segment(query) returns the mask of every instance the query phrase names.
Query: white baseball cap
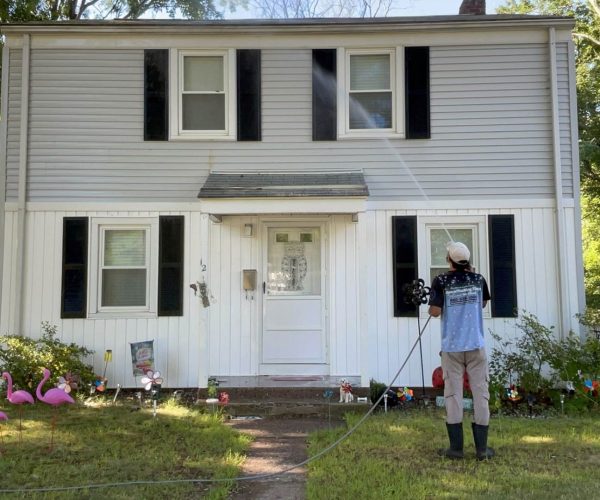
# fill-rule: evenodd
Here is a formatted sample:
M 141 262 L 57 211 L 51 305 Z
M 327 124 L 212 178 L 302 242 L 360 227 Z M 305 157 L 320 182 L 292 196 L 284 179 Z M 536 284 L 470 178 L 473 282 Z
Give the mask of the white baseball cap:
M 446 247 L 449 256 L 451 260 L 459 264 L 465 264 L 469 261 L 470 257 L 470 252 L 468 248 L 464 243 L 458 242 L 449 242 Z

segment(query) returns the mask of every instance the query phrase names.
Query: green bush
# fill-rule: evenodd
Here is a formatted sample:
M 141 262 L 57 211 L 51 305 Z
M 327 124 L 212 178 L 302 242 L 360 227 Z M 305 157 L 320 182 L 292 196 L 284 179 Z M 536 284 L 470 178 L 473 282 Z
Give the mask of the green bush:
M 517 322 L 517 326 L 523 334 L 514 340 L 505 340 L 500 335 L 490 332 L 497 345 L 491 350 L 490 361 L 490 377 L 492 384 L 496 387 L 505 387 L 512 383 L 517 383 L 525 392 L 538 392 L 553 386 L 556 381 L 550 370 L 551 366 L 550 362 L 555 351 L 556 340 L 553 333 L 553 327 L 548 328 L 541 324 L 535 315 L 524 312 Z
M 46 322 L 42 322 L 42 334 L 39 340 L 18 336 L 0 336 L 0 368 L 2 372 L 7 371 L 11 374 L 15 388 L 24 389 L 30 391 L 34 390 L 42 377 L 42 368 L 48 368 L 52 373 L 50 382 L 56 382 L 60 376 L 70 373 L 79 380 L 78 387 L 86 387 L 92 383 L 95 377 L 92 367 L 84 363 L 82 359 L 94 352 L 73 343 L 66 344 L 57 339 L 57 327 Z
M 385 383 L 378 382 L 371 378 L 370 383 L 370 399 L 373 404 L 379 399 L 384 392 L 387 387 Z

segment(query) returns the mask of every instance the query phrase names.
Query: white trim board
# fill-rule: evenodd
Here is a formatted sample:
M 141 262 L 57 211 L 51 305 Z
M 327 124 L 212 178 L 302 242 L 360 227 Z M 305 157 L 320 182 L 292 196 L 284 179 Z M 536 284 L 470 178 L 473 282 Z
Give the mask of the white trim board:
M 490 209 L 555 208 L 555 199 L 518 199 L 474 200 L 405 200 L 371 201 L 362 199 L 350 198 L 346 201 L 357 203 L 350 209 L 341 213 L 350 213 L 363 212 L 369 210 L 399 210 L 412 209 L 416 210 L 437 209 Z M 92 212 L 117 211 L 121 212 L 138 211 L 157 213 L 172 212 L 195 212 L 229 214 L 234 212 L 212 211 L 208 210 L 217 206 L 198 201 L 188 202 L 176 202 L 27 202 L 26 207 L 27 212 L 70 212 L 75 211 Z M 256 205 L 260 206 L 262 210 L 250 212 L 239 212 L 236 214 L 269 214 L 290 213 L 289 207 L 282 204 L 285 200 L 272 199 L 254 199 Z M 306 206 L 302 210 L 292 213 L 336 213 L 329 206 L 324 209 L 307 211 Z M 13 201 L 4 203 L 6 212 L 14 212 L 18 210 L 18 203 Z M 304 201 L 312 200 L 308 204 L 312 203 L 317 200 L 326 205 L 336 198 L 309 198 Z M 563 207 L 570 208 L 575 207 L 575 199 L 566 197 L 563 201 Z M 265 201 L 277 206 L 275 211 L 268 211 L 262 208 Z
M 548 43 L 547 27 L 543 25 L 513 28 L 483 26 L 476 30 L 466 27 L 453 26 L 446 31 L 433 32 L 423 25 L 412 25 L 408 31 L 391 30 L 367 33 L 359 32 L 356 25 L 350 32 L 348 27 L 345 32 L 337 32 L 330 26 L 321 28 L 316 32 L 301 32 L 261 30 L 255 29 L 254 33 L 249 34 L 224 26 L 220 32 L 189 34 L 184 34 L 180 29 L 173 33 L 173 28 L 158 30 L 153 33 L 124 33 L 118 30 L 96 33 L 88 29 L 77 33 L 73 31 L 38 35 L 32 27 L 23 28 L 23 32 L 32 32 L 31 49 L 137 49 L 167 48 L 190 49 L 201 47 L 205 49 L 221 49 L 245 47 L 260 49 L 275 49 L 326 48 L 348 46 L 368 48 L 373 47 L 406 45 L 421 46 L 441 46 Z M 7 33 L 7 48 L 21 48 L 22 41 L 15 38 L 15 34 Z M 557 41 L 571 41 L 571 36 L 570 28 L 557 30 Z

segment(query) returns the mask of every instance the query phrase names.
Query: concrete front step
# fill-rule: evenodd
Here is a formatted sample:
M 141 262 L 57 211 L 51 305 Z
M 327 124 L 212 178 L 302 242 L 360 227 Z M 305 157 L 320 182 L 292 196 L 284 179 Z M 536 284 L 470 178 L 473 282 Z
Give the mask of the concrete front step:
M 207 403 L 203 400 L 199 400 L 197 404 L 206 407 L 208 411 L 222 411 L 232 417 L 248 417 L 252 416 L 261 417 L 301 417 L 340 418 L 346 413 L 351 412 L 355 412 L 360 413 L 368 411 L 371 405 L 370 403 L 333 403 L 329 404 L 318 401 L 305 401 L 241 402 L 225 404 L 226 405 Z

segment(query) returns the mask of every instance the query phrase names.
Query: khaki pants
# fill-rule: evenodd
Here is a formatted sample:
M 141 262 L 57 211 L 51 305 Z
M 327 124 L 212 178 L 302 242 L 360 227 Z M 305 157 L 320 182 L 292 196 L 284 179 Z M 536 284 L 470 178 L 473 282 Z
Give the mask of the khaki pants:
M 473 400 L 474 420 L 476 424 L 485 426 L 489 425 L 489 376 L 487 359 L 485 349 L 462 352 L 442 352 L 442 368 L 444 376 L 444 390 L 445 404 L 448 424 L 454 424 L 461 423 L 463 419 L 463 378 L 465 369 L 468 375 L 470 387 L 473 394 Z

